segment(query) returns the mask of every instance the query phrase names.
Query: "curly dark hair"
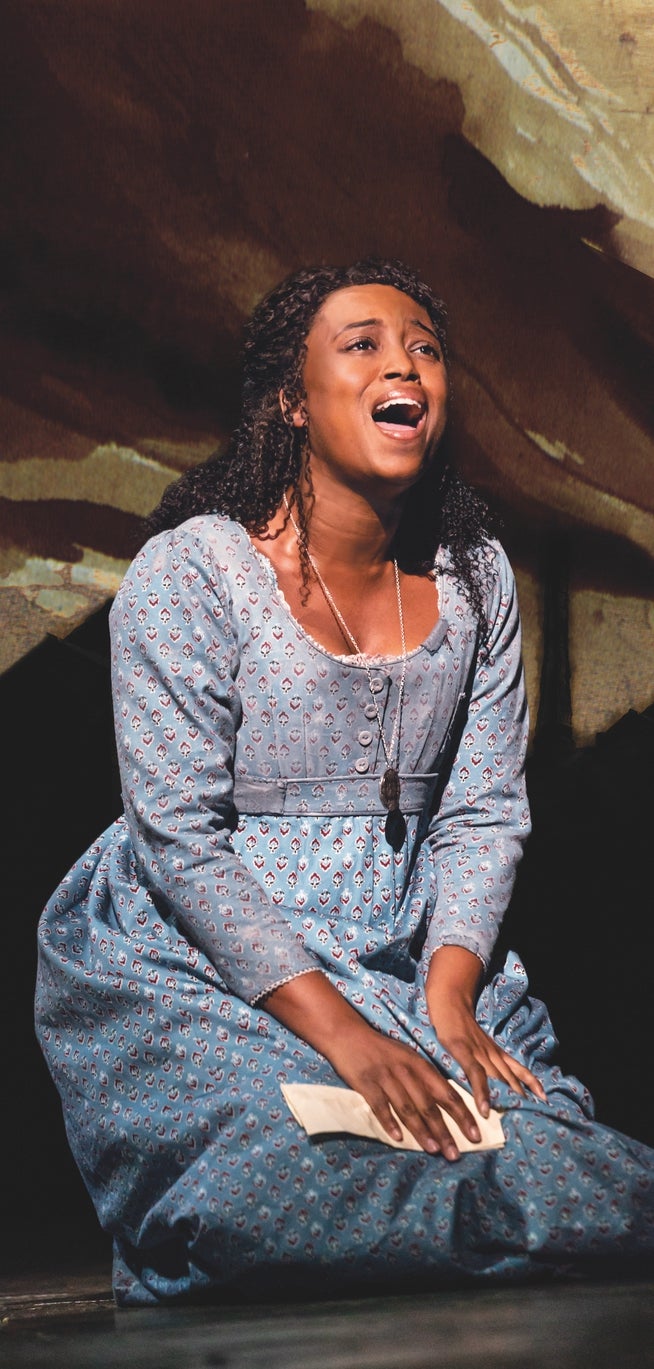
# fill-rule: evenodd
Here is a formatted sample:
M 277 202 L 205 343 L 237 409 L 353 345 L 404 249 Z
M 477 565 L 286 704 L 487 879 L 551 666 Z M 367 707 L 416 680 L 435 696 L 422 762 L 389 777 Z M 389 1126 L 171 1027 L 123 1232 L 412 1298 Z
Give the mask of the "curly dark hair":
M 225 452 L 188 471 L 169 488 L 145 523 L 148 536 L 203 513 L 225 514 L 240 522 L 251 533 L 262 535 L 281 504 L 285 491 L 292 490 L 300 536 L 300 557 L 305 588 L 312 576 L 307 554 L 311 501 L 310 484 L 300 479 L 304 466 L 305 429 L 290 426 L 280 406 L 279 393 L 284 391 L 286 415 L 302 401 L 307 334 L 324 301 L 333 292 L 349 286 L 376 284 L 393 286 L 414 300 L 428 314 L 447 363 L 446 308 L 416 272 L 400 261 L 370 257 L 347 267 L 321 266 L 299 270 L 277 285 L 258 305 L 245 329 L 241 419 Z M 489 510 L 480 496 L 462 481 L 446 458 L 432 464 L 408 494 L 392 551 L 404 571 L 415 574 L 433 574 L 438 545 L 447 547 L 453 568 L 469 602 L 485 630 L 483 603 L 486 564 L 479 550 L 492 534 Z

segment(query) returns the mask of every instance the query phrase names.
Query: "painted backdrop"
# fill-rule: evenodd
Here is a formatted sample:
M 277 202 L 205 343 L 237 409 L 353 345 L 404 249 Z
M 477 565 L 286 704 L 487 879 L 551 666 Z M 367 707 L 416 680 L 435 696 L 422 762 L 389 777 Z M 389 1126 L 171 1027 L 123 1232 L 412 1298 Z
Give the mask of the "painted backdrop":
M 0 68 L 8 132 L 2 149 L 0 439 L 2 665 L 8 666 L 50 633 L 64 637 L 112 594 L 139 539 L 139 521 L 174 475 L 222 445 L 235 415 L 241 323 L 261 293 L 298 264 L 375 252 L 401 256 L 416 265 L 449 302 L 453 328 L 455 423 L 461 466 L 487 491 L 506 518 L 507 540 L 519 572 L 531 707 L 537 708 L 542 648 L 543 549 L 551 533 L 563 532 L 569 554 L 573 729 L 577 741 L 588 741 L 630 708 L 643 709 L 654 697 L 651 566 L 654 543 L 653 379 L 654 169 L 652 122 L 654 26 L 649 0 L 543 0 L 401 0 L 156 0 L 5 0 Z

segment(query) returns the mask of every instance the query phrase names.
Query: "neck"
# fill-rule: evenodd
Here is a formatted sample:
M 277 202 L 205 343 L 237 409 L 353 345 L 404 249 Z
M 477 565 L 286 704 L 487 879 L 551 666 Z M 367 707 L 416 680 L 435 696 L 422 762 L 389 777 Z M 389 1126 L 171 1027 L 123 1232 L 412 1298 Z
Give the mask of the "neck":
M 373 569 L 387 564 L 391 556 L 390 550 L 396 530 L 399 518 L 390 527 L 363 511 L 361 517 L 356 517 L 349 504 L 346 512 L 350 515 L 345 522 L 345 509 L 341 517 L 337 506 L 330 508 L 320 505 L 312 510 L 309 531 L 309 549 L 320 564 L 342 564 L 354 570 Z
M 322 568 L 344 566 L 350 570 L 371 571 L 387 566 L 391 556 L 391 547 L 400 521 L 402 510 L 400 501 L 381 507 L 351 489 L 343 486 L 330 486 L 324 489 L 314 480 L 309 529 L 309 550 Z

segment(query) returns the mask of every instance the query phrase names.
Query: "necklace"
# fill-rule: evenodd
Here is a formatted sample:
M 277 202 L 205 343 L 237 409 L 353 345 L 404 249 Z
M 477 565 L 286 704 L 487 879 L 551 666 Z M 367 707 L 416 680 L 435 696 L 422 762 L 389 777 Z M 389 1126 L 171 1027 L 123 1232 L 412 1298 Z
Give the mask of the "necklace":
M 398 813 L 401 787 L 397 766 L 397 753 L 399 749 L 399 726 L 404 694 L 407 666 L 407 657 L 404 620 L 398 563 L 396 558 L 393 562 L 402 650 L 402 668 L 397 706 L 390 744 L 387 744 L 380 710 L 369 664 L 331 594 L 307 546 L 306 555 L 326 601 L 336 620 L 346 641 L 360 658 L 367 674 L 371 697 L 374 706 L 381 744 L 386 762 L 386 768 L 380 782 L 379 790 L 382 803 L 389 813 Z M 300 531 L 284 494 L 284 504 L 298 543 L 300 543 Z

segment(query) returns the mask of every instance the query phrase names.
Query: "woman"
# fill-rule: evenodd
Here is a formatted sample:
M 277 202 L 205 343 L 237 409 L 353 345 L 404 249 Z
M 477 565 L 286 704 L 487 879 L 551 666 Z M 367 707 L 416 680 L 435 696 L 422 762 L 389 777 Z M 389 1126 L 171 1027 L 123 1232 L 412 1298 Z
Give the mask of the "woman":
M 154 535 L 129 570 L 112 610 L 115 710 L 126 813 L 68 874 L 41 919 L 37 1020 L 43 1048 L 62 1096 L 70 1142 L 104 1227 L 114 1235 L 116 1296 L 122 1304 L 151 1303 L 213 1287 L 256 1294 L 479 1278 L 513 1278 L 592 1267 L 602 1258 L 652 1252 L 654 1153 L 594 1123 L 586 1090 L 552 1064 L 554 1036 L 542 1005 L 529 999 L 524 969 L 513 954 L 499 967 L 490 958 L 529 823 L 522 774 L 527 730 L 514 582 L 503 551 L 488 535 L 483 506 L 448 470 L 441 454 L 448 395 L 443 306 L 413 272 L 396 262 L 366 261 L 351 268 L 299 272 L 257 308 L 246 336 L 243 417 L 227 456 L 191 473 L 167 494 L 152 523 Z M 398 1118 L 422 1149 L 418 1153 L 345 1134 L 309 1140 L 281 1093 L 288 1083 L 345 1085 L 363 1095 L 391 1142 L 401 1140 Z M 491 1104 L 503 1110 L 504 1148 L 460 1153 L 451 1128 L 474 1145 Z

